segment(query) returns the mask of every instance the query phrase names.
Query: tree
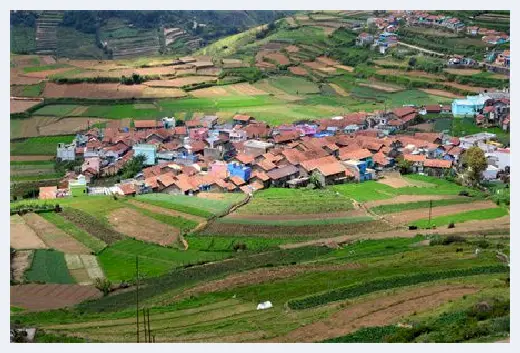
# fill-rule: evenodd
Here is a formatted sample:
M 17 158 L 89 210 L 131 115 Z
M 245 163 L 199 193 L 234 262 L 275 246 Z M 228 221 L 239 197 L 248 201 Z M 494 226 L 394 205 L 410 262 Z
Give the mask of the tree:
M 401 174 L 405 174 L 409 173 L 411 168 L 412 168 L 412 162 L 407 160 L 405 160 L 403 156 L 399 156 L 397 159 L 397 165 Z
M 411 56 L 408 62 L 408 64 L 409 66 L 414 67 L 416 65 L 417 61 L 416 57 Z
M 311 175 L 309 179 L 309 183 L 313 185 L 317 188 L 320 189 L 324 187 L 316 171 L 314 171 Z
M 144 163 L 146 159 L 146 155 L 140 154 L 133 158 L 122 168 L 121 173 L 121 178 L 124 179 L 132 178 L 133 177 L 143 169 Z
M 487 162 L 484 151 L 478 147 L 474 146 L 465 151 L 463 155 L 462 162 L 463 165 L 466 169 L 466 173 L 467 179 L 470 183 L 474 185 L 478 185 L 481 179 L 482 172 L 486 170 L 487 166 Z

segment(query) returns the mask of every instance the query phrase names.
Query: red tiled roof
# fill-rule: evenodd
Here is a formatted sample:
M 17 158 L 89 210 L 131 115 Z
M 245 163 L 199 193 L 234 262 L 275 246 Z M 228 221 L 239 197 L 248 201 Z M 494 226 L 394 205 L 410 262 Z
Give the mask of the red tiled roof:
M 245 164 L 251 164 L 254 160 L 255 159 L 253 156 L 246 154 L 240 153 L 236 155 L 235 158 L 236 159 L 242 163 Z
M 427 112 L 440 113 L 441 109 L 440 105 L 436 104 L 438 105 L 427 105 L 424 107 Z
M 250 117 L 252 116 L 242 115 L 238 114 L 233 117 L 233 120 L 244 121 L 246 122 L 254 118 Z
M 412 107 L 400 107 L 402 108 L 397 108 L 393 109 L 393 113 L 400 118 L 402 118 L 410 114 L 412 114 L 416 112 L 416 109 Z
M 463 151 L 464 150 L 460 147 L 457 146 L 452 148 L 447 152 L 447 154 L 452 156 L 456 156 L 460 155 Z
M 39 199 L 54 199 L 56 198 L 57 186 L 49 186 L 47 187 L 40 187 L 39 190 Z
M 275 180 L 292 175 L 298 173 L 298 168 L 292 165 L 288 165 L 280 168 L 274 169 L 268 172 L 267 174 L 271 179 Z
M 174 184 L 175 179 L 173 173 L 169 172 L 170 173 L 163 174 L 156 177 L 157 181 L 165 187 L 168 187 Z
M 151 120 L 134 120 L 134 124 L 135 128 L 152 128 L 163 127 L 163 123 L 161 121 Z
M 410 154 L 406 154 L 405 153 L 404 158 L 406 161 L 415 162 L 425 162 L 426 158 L 424 155 L 416 155 Z
M 155 176 L 151 176 L 151 177 L 145 179 L 145 184 L 149 186 L 153 189 L 158 188 L 159 184 L 158 186 L 157 178 Z
M 300 135 L 301 134 L 297 131 L 293 131 L 291 132 L 283 133 L 278 135 L 274 137 L 274 141 L 277 143 L 285 142 L 299 139 Z
M 235 185 L 240 186 L 245 184 L 245 181 L 241 178 L 237 176 L 232 176 L 234 177 L 230 177 L 229 180 L 235 184 Z
M 135 186 L 136 185 L 132 184 L 128 183 L 130 184 L 125 184 L 119 185 L 119 187 L 123 193 L 124 195 L 128 195 L 135 194 L 136 191 Z
M 185 125 L 187 128 L 202 127 L 203 125 L 199 119 L 193 119 L 185 121 Z
M 494 106 L 486 106 L 487 107 L 484 107 L 483 111 L 485 112 L 483 113 L 488 113 L 493 111 L 494 110 Z
M 81 155 L 84 154 L 85 148 L 86 147 L 76 147 L 75 150 L 75 154 Z
M 450 139 L 450 142 L 451 144 L 456 146 L 460 144 L 460 139 L 458 137 L 454 137 Z
M 346 169 L 343 165 L 336 160 L 337 161 L 328 164 L 324 164 L 317 166 L 318 171 L 323 175 L 325 176 L 329 176 L 341 173 L 343 172 L 344 173 Z
M 438 139 L 442 139 L 442 138 L 441 134 L 437 133 L 415 133 L 414 136 L 417 139 L 428 141 L 428 142 L 433 143 Z
M 424 163 L 424 167 L 441 168 L 451 168 L 452 166 L 452 162 L 451 160 L 433 159 L 426 159 Z
M 374 153 L 373 160 L 377 165 L 385 166 L 390 164 L 390 162 L 382 152 L 379 152 L 375 154 Z
M 325 156 L 327 157 L 323 157 L 315 159 L 311 159 L 301 162 L 301 166 L 307 171 L 311 171 L 322 165 L 330 164 L 338 161 L 337 160 L 334 156 Z
M 271 160 L 265 159 L 260 162 L 256 164 L 258 166 L 264 170 L 267 171 L 271 170 L 275 168 L 276 168 L 276 166 Z
M 387 123 L 387 125 L 392 126 L 400 126 L 404 125 L 405 122 L 403 120 L 399 119 L 392 119 L 394 120 L 389 120 Z
M 368 149 L 360 148 L 358 149 L 351 150 L 346 150 L 340 149 L 339 152 L 339 156 L 341 160 L 345 160 L 352 159 L 357 160 L 366 158 L 372 156 L 372 154 Z
M 180 127 L 175 127 L 174 130 L 175 135 L 187 135 L 187 130 L 186 126 L 178 126 Z
M 258 171 L 253 171 L 252 176 L 252 178 L 254 178 L 256 177 L 263 181 L 265 181 L 269 180 L 269 176 L 264 172 Z

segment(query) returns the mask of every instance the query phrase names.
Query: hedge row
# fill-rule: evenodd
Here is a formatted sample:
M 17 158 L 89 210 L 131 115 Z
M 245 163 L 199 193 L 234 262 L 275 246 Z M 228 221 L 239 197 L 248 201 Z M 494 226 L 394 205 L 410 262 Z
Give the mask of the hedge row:
M 296 310 L 311 308 L 329 303 L 329 302 L 353 298 L 368 294 L 377 291 L 401 287 L 411 286 L 421 283 L 456 277 L 460 277 L 507 272 L 510 268 L 501 265 L 477 267 L 462 269 L 455 269 L 429 273 L 423 273 L 407 276 L 402 276 L 379 279 L 343 288 L 336 289 L 325 293 L 298 299 L 290 300 L 288 303 L 289 308 Z

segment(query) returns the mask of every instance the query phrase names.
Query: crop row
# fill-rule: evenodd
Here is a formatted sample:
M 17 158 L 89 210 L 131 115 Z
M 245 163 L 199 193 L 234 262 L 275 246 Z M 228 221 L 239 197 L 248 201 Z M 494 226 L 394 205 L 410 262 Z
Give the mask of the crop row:
M 110 245 L 117 241 L 126 238 L 122 234 L 112 229 L 98 220 L 94 217 L 84 212 L 77 209 L 69 208 L 65 208 L 61 215 L 66 219 L 73 223 L 78 227 L 82 229 L 91 235 L 103 241 L 107 244 Z
M 448 270 L 428 273 L 422 273 L 410 276 L 399 276 L 374 280 L 343 288 L 336 289 L 328 292 L 298 299 L 290 300 L 287 305 L 292 309 L 298 310 L 316 307 L 322 305 L 335 301 L 358 297 L 364 295 L 377 291 L 414 285 L 421 283 L 444 279 L 477 275 L 499 273 L 508 271 L 508 267 L 501 265 L 494 266 L 474 267 L 472 268 Z
M 302 247 L 296 249 L 278 250 L 258 254 L 241 256 L 227 260 L 203 265 L 177 269 L 172 270 L 169 274 L 154 278 L 150 278 L 143 281 L 143 287 L 140 288 L 139 295 L 140 300 L 145 300 L 154 296 L 162 294 L 168 291 L 201 281 L 211 279 L 234 272 L 248 270 L 256 268 L 289 265 L 312 259 L 325 254 L 333 250 L 325 247 Z M 135 292 L 131 291 L 117 295 L 105 297 L 98 300 L 84 303 L 80 305 L 81 310 L 94 311 L 115 311 L 130 307 L 135 304 Z

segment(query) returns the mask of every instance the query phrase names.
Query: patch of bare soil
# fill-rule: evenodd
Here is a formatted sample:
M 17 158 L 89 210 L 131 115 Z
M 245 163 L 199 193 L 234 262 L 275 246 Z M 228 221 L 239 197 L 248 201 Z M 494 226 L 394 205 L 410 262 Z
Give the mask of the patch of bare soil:
M 92 118 L 62 118 L 52 122 L 52 123 L 40 126 L 39 129 L 40 135 L 46 136 L 55 135 L 60 135 L 73 134 L 79 131 L 86 130 L 88 129 L 88 126 L 95 124 L 104 122 L 109 121 L 108 119 Z
M 42 249 L 47 248 L 47 245 L 39 238 L 34 230 L 26 224 L 23 218 L 17 215 L 10 216 L 10 246 L 15 249 Z
M 424 88 L 420 88 L 418 89 L 430 95 L 434 95 L 442 97 L 451 98 L 463 98 L 463 96 L 455 94 L 451 92 L 439 89 L 432 89 Z
M 51 248 L 71 254 L 90 254 L 91 251 L 75 239 L 45 219 L 34 213 L 29 213 L 23 216 L 23 218 L 29 227 L 30 226 L 34 230 L 40 239 L 41 239 Z
M 376 83 L 372 84 L 360 83 L 357 85 L 367 87 L 382 91 L 387 92 L 394 93 L 402 90 L 404 89 L 400 88 L 384 85 L 379 83 L 375 84 Z
M 363 205 L 368 208 L 371 208 L 384 205 L 389 205 L 405 203 L 422 201 L 435 200 L 450 199 L 459 198 L 451 195 L 399 195 L 390 199 L 376 200 L 367 202 Z
M 292 215 L 288 214 L 278 215 L 258 215 L 238 214 L 234 213 L 227 216 L 228 218 L 239 219 L 269 220 L 289 220 L 310 219 L 314 220 L 323 219 L 339 218 L 344 217 L 357 217 L 368 216 L 365 210 L 361 209 L 357 209 L 346 211 L 333 213 L 319 214 L 300 214 Z
M 341 96 L 345 96 L 344 97 L 351 95 L 341 87 L 336 84 L 330 83 L 329 82 L 329 86 L 333 88 L 336 93 Z
M 158 206 L 151 205 L 146 203 L 135 200 L 128 200 L 127 202 L 135 206 L 151 211 L 155 213 L 161 214 L 174 217 L 180 217 L 198 222 L 199 223 L 205 222 L 204 218 L 188 214 L 178 211 L 170 209 L 163 208 Z M 219 194 L 214 194 L 217 195 Z
M 426 124 L 420 124 L 412 126 L 414 127 L 412 128 L 417 129 L 424 132 L 433 132 L 434 130 L 434 125 L 433 123 L 429 124 L 425 123 Z
M 10 99 L 10 114 L 19 113 L 23 112 L 32 107 L 39 104 L 44 100 L 40 99 Z
M 49 160 L 53 160 L 54 158 L 54 156 L 44 155 L 25 155 L 23 156 L 10 156 L 10 161 L 32 161 Z
M 110 224 L 118 231 L 130 237 L 141 240 L 156 243 L 160 245 L 171 245 L 178 242 L 180 233 L 178 229 L 145 216 L 135 210 L 128 208 L 120 208 L 110 213 L 108 217 Z
M 496 204 L 489 200 L 481 201 L 465 204 L 461 204 L 436 207 L 432 208 L 431 214 L 432 218 L 441 216 L 445 216 L 464 212 L 474 210 L 484 209 L 497 207 Z M 425 208 L 423 209 L 411 210 L 385 215 L 386 219 L 395 224 L 402 224 L 417 220 L 419 219 L 428 218 L 429 214 L 429 208 Z
M 103 294 L 93 286 L 68 285 L 60 284 L 48 284 L 44 285 L 32 284 L 25 285 L 11 286 L 10 291 L 11 305 L 22 307 L 30 311 L 35 311 L 56 309 L 75 305 L 85 300 L 99 298 Z
M 322 266 L 310 265 L 306 265 L 283 267 L 272 269 L 263 268 L 236 274 L 231 275 L 223 279 L 211 281 L 201 284 L 195 286 L 170 299 L 166 302 L 160 304 L 163 305 L 186 298 L 192 295 L 197 295 L 203 293 L 208 293 L 242 286 L 258 284 L 271 281 L 295 276 L 304 273 L 318 272 L 341 271 L 357 269 L 362 265 L 355 263 L 348 263 L 340 265 L 326 265 Z
M 374 299 L 351 306 L 334 314 L 329 318 L 299 328 L 290 332 L 284 337 L 278 337 L 272 341 L 277 342 L 317 342 L 331 338 L 346 335 L 363 327 L 382 326 L 393 324 L 399 320 L 410 315 L 435 308 L 450 300 L 456 299 L 469 294 L 475 293 L 478 289 L 474 287 L 464 286 L 455 287 L 445 286 L 415 288 L 400 294 Z
M 435 185 L 424 182 L 416 180 L 412 180 L 403 178 L 400 174 L 388 174 L 383 178 L 378 180 L 377 182 L 383 184 L 387 185 L 394 188 L 399 188 L 412 186 L 423 187 L 430 187 Z
M 22 281 L 24 272 L 29 268 L 32 262 L 33 250 L 21 250 L 16 252 L 11 263 L 11 267 L 13 271 L 13 276 L 14 280 L 18 281 Z

